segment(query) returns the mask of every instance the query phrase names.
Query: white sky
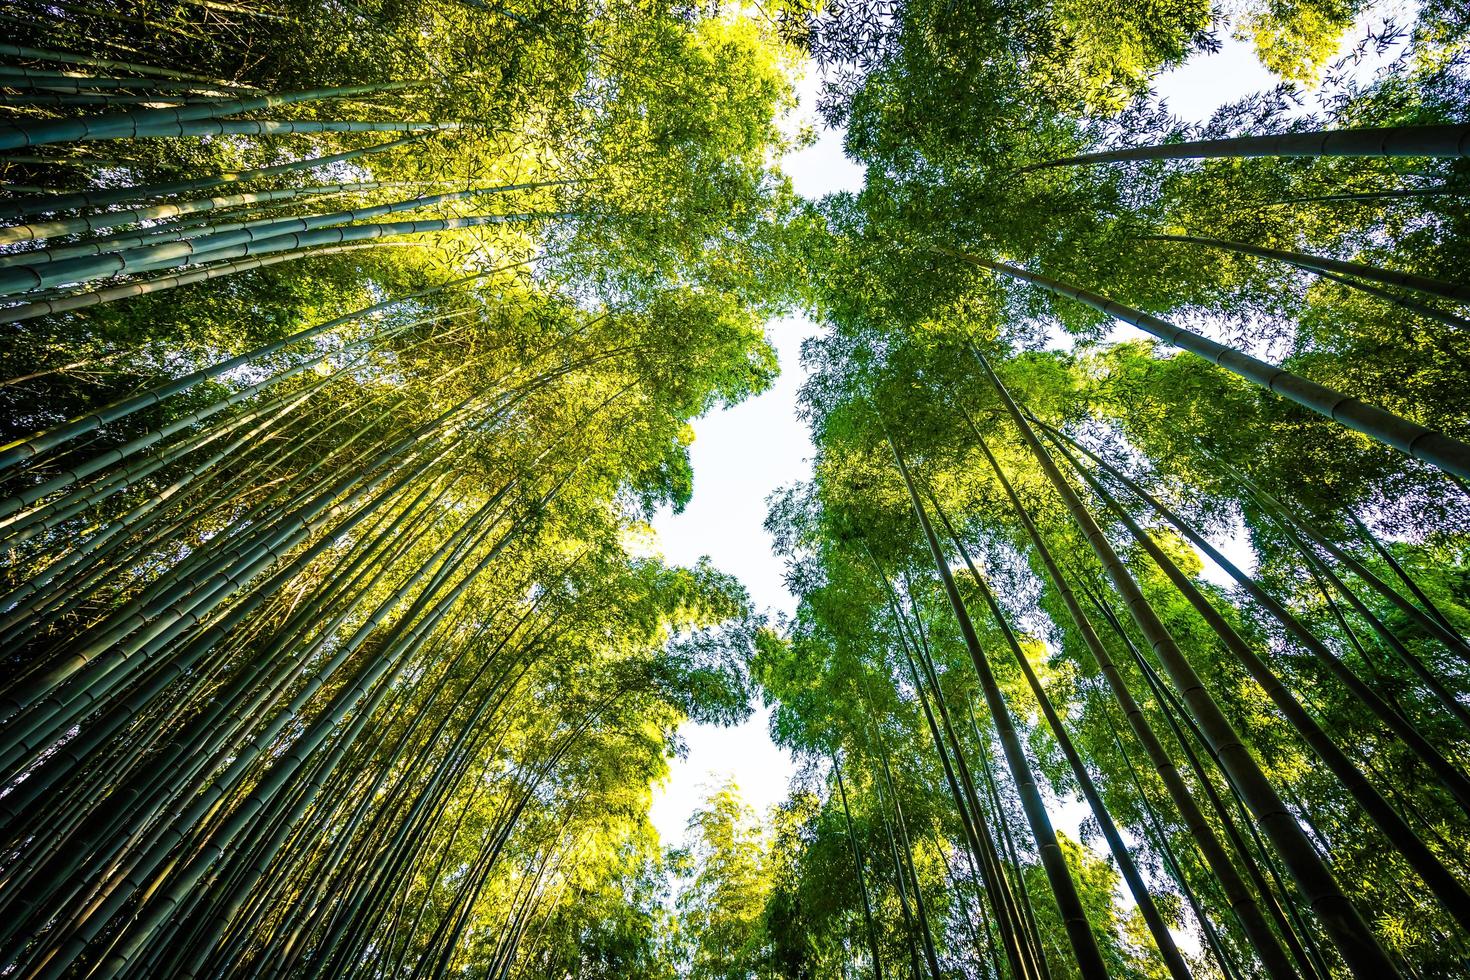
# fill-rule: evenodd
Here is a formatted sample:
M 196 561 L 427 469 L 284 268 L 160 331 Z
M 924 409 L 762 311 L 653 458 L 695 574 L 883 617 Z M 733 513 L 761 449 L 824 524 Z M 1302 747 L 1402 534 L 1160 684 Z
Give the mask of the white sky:
M 721 570 L 739 577 L 758 608 L 794 615 L 795 601 L 783 584 L 783 568 L 764 529 L 767 497 L 779 487 L 810 479 L 813 449 L 805 426 L 796 418 L 797 394 L 807 375 L 800 365 L 800 342 L 820 329 L 804 316 L 770 323 L 767 331 L 779 357 L 781 375 L 771 390 L 734 408 L 718 411 L 693 423 L 696 438 L 691 448 L 695 490 L 689 506 L 677 517 L 665 509 L 653 523 L 668 561 L 688 564 L 707 554 Z M 733 777 L 746 801 L 760 814 L 786 797 L 793 764 L 788 753 L 774 745 L 768 734 L 768 712 L 759 709 L 747 722 L 732 728 L 687 723 L 680 732 L 688 747 L 687 757 L 674 761 L 668 783 L 655 791 L 651 819 L 667 846 L 682 840 L 688 817 L 710 789 Z M 809 198 L 862 187 L 863 169 L 842 155 L 841 133 L 821 129 L 817 143 L 781 161 L 797 192 Z M 816 79 L 810 76 L 799 85 L 798 121 L 819 126 L 814 110 Z
M 796 396 L 806 376 L 799 359 L 801 341 L 819 330 L 811 321 L 799 316 L 773 322 L 768 329 L 783 372 L 772 390 L 731 409 L 716 412 L 693 423 L 696 439 L 691 449 L 694 477 L 694 496 L 683 514 L 661 513 L 653 523 L 666 559 L 684 565 L 708 555 L 719 569 L 738 577 L 748 588 L 757 607 L 792 614 L 796 602 L 782 583 L 783 568 L 764 529 L 767 496 L 779 487 L 810 478 L 812 449 L 805 426 L 796 417 Z M 655 789 L 651 818 L 666 846 L 682 841 L 689 815 L 711 789 L 733 778 L 747 802 L 761 813 L 785 798 L 794 767 L 789 755 L 769 740 L 767 711 L 759 710 L 746 723 L 730 728 L 686 723 L 679 732 L 689 748 L 685 757 L 674 761 L 668 782 Z M 1156 80 L 1155 88 L 1178 117 L 1202 122 L 1220 105 L 1275 86 L 1277 80 L 1258 63 L 1250 46 L 1226 37 L 1220 54 L 1196 58 Z M 797 191 L 808 198 L 862 187 L 862 169 L 842 155 L 841 133 L 820 129 L 818 143 L 782 160 Z M 1052 813 L 1057 826 L 1075 837 L 1086 806 L 1078 800 Z M 815 79 L 807 78 L 797 87 L 801 100 L 797 119 L 819 127 L 814 110 Z M 1248 547 L 1238 541 L 1216 541 L 1230 558 L 1249 570 L 1254 565 Z M 1344 52 L 1363 36 L 1366 19 L 1344 40 Z M 1375 28 L 1396 5 L 1388 2 L 1370 17 Z M 1206 561 L 1206 577 L 1223 584 L 1229 581 Z
M 782 582 L 782 566 L 763 527 L 767 496 L 781 486 L 810 478 L 812 447 L 805 427 L 795 418 L 797 392 L 805 376 L 799 365 L 800 341 L 818 328 L 805 318 L 778 321 L 770 326 L 770 336 L 780 358 L 781 374 L 771 391 L 732 408 L 718 411 L 694 423 L 696 438 L 691 448 L 695 492 L 686 510 L 677 516 L 665 510 L 653 522 L 667 560 L 686 565 L 708 554 L 718 568 L 741 579 L 758 608 L 794 614 L 795 601 Z M 793 766 L 789 755 L 769 740 L 767 712 L 760 710 L 744 723 L 732 728 L 688 723 L 679 732 L 689 747 L 686 758 L 674 760 L 669 782 L 655 791 L 651 819 L 666 846 L 682 841 L 688 817 L 709 791 L 733 776 L 747 802 L 761 814 L 784 798 Z

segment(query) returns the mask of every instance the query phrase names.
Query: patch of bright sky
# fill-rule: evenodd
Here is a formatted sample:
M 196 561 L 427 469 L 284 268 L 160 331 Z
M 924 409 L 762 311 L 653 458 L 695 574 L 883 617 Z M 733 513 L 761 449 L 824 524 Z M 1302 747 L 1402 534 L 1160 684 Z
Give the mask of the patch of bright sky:
M 708 554 L 720 570 L 739 577 L 757 608 L 792 615 L 796 602 L 783 585 L 781 560 L 772 553 L 772 543 L 764 528 L 767 496 L 780 487 L 810 478 L 813 449 L 805 426 L 796 419 L 797 393 L 805 377 L 799 362 L 800 343 L 819 328 L 806 318 L 789 318 L 770 324 L 769 335 L 779 357 L 782 373 L 771 390 L 735 407 L 717 411 L 695 422 L 691 458 L 695 477 L 693 498 L 682 514 L 660 513 L 653 522 L 667 560 L 687 565 Z M 793 764 L 789 754 L 775 745 L 769 736 L 767 711 L 757 710 L 746 722 L 732 728 L 688 723 L 679 730 L 688 750 L 683 758 L 673 760 L 669 780 L 655 791 L 651 819 L 666 845 L 682 840 L 689 815 L 710 791 L 733 778 L 746 801 L 761 813 L 785 798 Z
M 758 608 L 791 615 L 796 603 L 784 586 L 782 561 L 773 554 L 764 526 L 767 496 L 780 487 L 810 478 L 813 447 L 796 413 L 798 392 L 806 377 L 799 358 L 801 342 L 820 328 L 800 315 L 771 323 L 767 329 L 779 357 L 782 374 L 770 391 L 735 407 L 715 412 L 693 423 L 696 438 L 691 448 L 694 477 L 694 496 L 683 514 L 660 513 L 652 523 L 665 558 L 674 563 L 691 564 L 707 554 L 718 568 L 740 578 Z M 711 790 L 733 779 L 748 803 L 762 814 L 786 797 L 794 765 L 790 755 L 770 741 L 768 712 L 758 709 L 748 721 L 730 728 L 688 723 L 679 730 L 688 751 L 672 763 L 669 780 L 655 788 L 651 819 L 666 845 L 682 841 L 689 816 Z M 1227 37 L 1219 54 L 1197 57 L 1157 79 L 1155 89 L 1179 118 L 1203 122 L 1219 106 L 1276 86 L 1277 80 L 1259 64 L 1250 45 Z M 822 128 L 814 110 L 818 81 L 812 71 L 798 84 L 799 107 L 788 122 L 788 132 L 808 123 L 818 132 L 815 144 L 786 156 L 781 163 L 797 192 L 809 198 L 862 187 L 863 170 L 841 153 L 842 133 Z M 1371 25 L 1376 30 L 1388 16 L 1407 23 L 1402 7 L 1385 3 L 1344 38 L 1342 53 L 1349 51 Z M 1076 838 L 1086 805 L 1065 801 L 1053 814 L 1057 826 Z M 1242 533 L 1214 541 L 1234 561 L 1250 570 L 1255 562 Z M 1229 581 L 1206 560 L 1205 576 L 1224 585 Z
M 792 616 L 796 603 L 783 583 L 783 567 L 764 528 L 767 497 L 778 488 L 810 478 L 813 449 L 805 426 L 797 418 L 797 394 L 807 375 L 800 365 L 800 343 L 820 328 L 799 315 L 770 323 L 767 331 L 780 360 L 781 374 L 771 390 L 736 407 L 715 412 L 693 423 L 696 438 L 690 449 L 695 480 L 693 498 L 682 514 L 660 513 L 653 522 L 666 559 L 686 565 L 707 554 L 721 570 L 738 577 L 746 585 L 757 608 Z M 655 790 L 651 819 L 666 845 L 682 840 L 689 815 L 710 790 L 733 778 L 746 801 L 761 813 L 785 798 L 794 766 L 789 754 L 770 741 L 768 712 L 758 709 L 748 721 L 732 728 L 687 723 L 680 732 L 688 751 L 673 762 L 668 782 Z M 797 192 L 812 199 L 838 190 L 857 190 L 862 186 L 863 169 L 842 154 L 841 133 L 821 128 L 814 110 L 817 81 L 811 71 L 798 87 L 800 105 L 787 124 L 792 131 L 804 123 L 817 130 L 817 142 L 784 158 L 782 165 Z

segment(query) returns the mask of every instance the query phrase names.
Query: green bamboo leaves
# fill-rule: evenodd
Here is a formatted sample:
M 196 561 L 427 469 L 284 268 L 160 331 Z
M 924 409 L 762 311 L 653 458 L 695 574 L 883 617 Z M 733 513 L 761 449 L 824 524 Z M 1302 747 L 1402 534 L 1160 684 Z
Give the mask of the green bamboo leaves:
M 581 42 L 508 35 L 504 18 L 426 2 L 390 29 L 377 13 L 296 9 L 285 24 L 253 11 L 235 33 L 196 37 L 165 71 L 123 58 L 106 30 L 79 40 L 69 30 L 109 13 L 6 10 L 21 30 L 0 52 L 0 159 L 37 171 L 39 184 L 8 185 L 0 232 L 0 314 L 16 339 L 0 395 L 16 411 L 0 452 L 0 964 L 25 977 L 573 973 L 595 958 L 607 971 L 645 960 L 657 943 L 658 910 L 648 903 L 604 902 L 637 941 L 610 954 L 595 938 L 590 895 L 640 888 L 659 862 L 646 802 L 686 714 L 739 719 L 749 708 L 742 664 L 761 629 L 742 589 L 708 565 L 680 570 L 635 550 L 647 511 L 678 498 L 691 416 L 766 384 L 771 360 L 756 311 L 780 292 L 731 268 L 754 267 L 761 231 L 671 205 L 670 228 L 617 228 L 618 201 L 700 200 L 707 178 L 692 158 L 757 162 L 725 187 L 736 213 L 777 211 L 774 106 L 786 97 L 781 61 L 754 32 L 650 12 L 580 23 L 634 72 L 651 70 L 644 35 L 661 37 L 660 56 L 718 47 L 723 70 L 746 70 L 770 83 L 738 104 L 698 84 L 688 105 L 638 103 L 654 130 L 633 133 L 616 92 L 628 83 L 588 62 Z M 113 22 L 146 37 L 123 43 L 174 52 L 196 9 L 180 10 L 170 29 L 146 16 Z M 116 367 L 93 391 L 69 390 L 76 370 Z M 664 119 L 695 112 L 700 121 L 670 143 Z M 65 193 L 14 190 L 47 183 L 76 166 Z M 41 45 L 30 28 L 48 20 L 60 36 Z

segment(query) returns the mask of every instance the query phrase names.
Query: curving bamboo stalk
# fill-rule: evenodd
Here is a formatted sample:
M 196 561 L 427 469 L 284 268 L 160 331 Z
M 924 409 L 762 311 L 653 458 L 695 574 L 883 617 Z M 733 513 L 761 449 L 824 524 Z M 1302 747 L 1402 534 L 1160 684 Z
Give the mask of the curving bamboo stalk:
M 0 470 L 137 412 L 152 406 L 201 382 L 217 378 L 251 361 L 267 357 L 295 344 L 306 342 L 343 326 L 387 310 L 400 304 L 427 297 L 535 260 L 534 258 L 457 278 L 402 296 L 392 298 L 328 320 L 257 348 L 95 410 L 63 424 L 0 447 Z
M 75 119 L 29 122 L 0 122 L 0 151 L 52 144 L 168 134 L 176 127 L 181 135 L 195 121 L 295 104 L 353 97 L 358 95 L 405 90 L 422 83 L 415 82 L 391 82 L 378 84 L 315 89 L 281 95 L 267 95 L 222 100 L 194 105 L 111 114 Z M 0 77 L 13 71 L 0 66 Z M 31 77 L 29 71 L 21 68 L 22 77 Z
M 87 207 L 95 208 L 106 207 L 126 202 L 140 202 L 148 199 L 211 189 L 238 183 L 244 183 L 290 173 L 295 173 L 355 160 L 415 143 L 425 138 L 420 134 L 315 158 L 308 158 L 247 171 L 223 173 L 216 176 L 138 186 L 67 193 L 55 196 L 0 203 L 0 216 L 9 217 L 58 212 Z
M 1162 241 L 1192 244 L 1277 260 L 1321 274 L 1333 273 L 1390 286 L 1398 286 L 1463 302 L 1470 302 L 1470 287 L 1426 276 L 1384 269 L 1366 264 L 1206 237 L 1183 235 L 1153 235 L 1142 237 L 1146 241 Z
M 0 56 L 87 66 L 126 71 L 144 75 L 154 75 L 158 77 L 233 86 L 244 90 L 252 87 L 238 82 L 230 82 L 154 66 L 101 58 L 69 52 L 35 48 L 0 42 Z
M 49 238 L 72 235 L 93 234 L 122 225 L 170 218 L 235 207 L 350 191 L 374 190 L 385 185 L 374 182 L 357 182 L 240 193 L 210 198 L 133 208 L 127 210 L 9 226 L 0 228 L 0 244 L 42 241 Z M 3 256 L 7 264 L 32 253 L 16 252 Z
M 1423 125 L 1333 130 L 1189 141 L 1094 152 L 1049 161 L 1023 168 L 1029 170 L 1110 162 L 1133 162 L 1155 160 L 1272 157 L 1424 157 L 1457 158 L 1470 156 L 1470 125 Z
M 346 219 L 334 215 L 313 219 L 290 219 L 288 223 L 312 230 L 290 231 L 267 227 L 258 234 L 250 229 L 221 233 L 199 241 L 190 240 L 36 265 L 20 265 L 0 269 L 0 297 L 136 272 L 150 272 L 206 261 L 251 256 L 308 247 L 517 222 L 526 222 L 573 217 L 571 212 L 547 212 L 475 216 L 334 227 L 319 227 Z M 413 210 L 427 205 L 417 200 L 382 206 L 390 210 L 376 213 Z
M 197 268 L 185 273 L 168 274 L 130 281 L 117 286 L 47 300 L 35 301 L 8 308 L 0 308 L 0 324 L 16 322 L 35 317 L 91 307 L 175 288 L 286 262 L 327 256 L 365 249 L 388 248 L 430 248 L 429 243 L 413 242 L 371 242 L 318 248 L 252 258 L 230 260 Z
M 1127 307 L 1094 293 L 1009 265 L 946 249 L 934 250 L 1038 286 L 1055 294 L 1076 300 L 1139 328 L 1171 344 L 1202 357 L 1248 381 L 1456 476 L 1470 479 L 1470 444 L 1454 439 L 1215 342 L 1152 315 Z

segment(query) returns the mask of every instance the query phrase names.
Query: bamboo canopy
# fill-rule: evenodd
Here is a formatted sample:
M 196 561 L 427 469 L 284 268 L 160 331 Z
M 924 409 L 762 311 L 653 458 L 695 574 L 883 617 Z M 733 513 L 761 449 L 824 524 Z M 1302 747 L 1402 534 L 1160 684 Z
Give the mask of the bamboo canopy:
M 1407 27 L 1324 6 L 923 3 L 732 6 L 465 0 L 160 0 L 147 4 L 17 0 L 0 11 L 0 888 L 0 974 L 18 979 L 224 977 L 1034 980 L 1448 978 L 1470 963 L 1470 295 L 1465 276 L 1470 45 L 1452 4 L 1422 3 Z M 757 813 L 733 778 L 702 788 L 681 829 L 667 826 L 708 737 L 775 803 Z M 1235 94 L 1237 57 L 1254 58 L 1282 87 Z M 727 538 L 768 548 L 770 563 L 737 580 Z M 756 396 L 790 416 L 779 431 L 741 411 L 699 422 Z M 679 533 L 719 526 L 708 557 L 681 565 Z M 1208 120 L 1179 95 L 1189 77 L 1210 78 Z M 839 146 L 863 176 L 802 165 Z

